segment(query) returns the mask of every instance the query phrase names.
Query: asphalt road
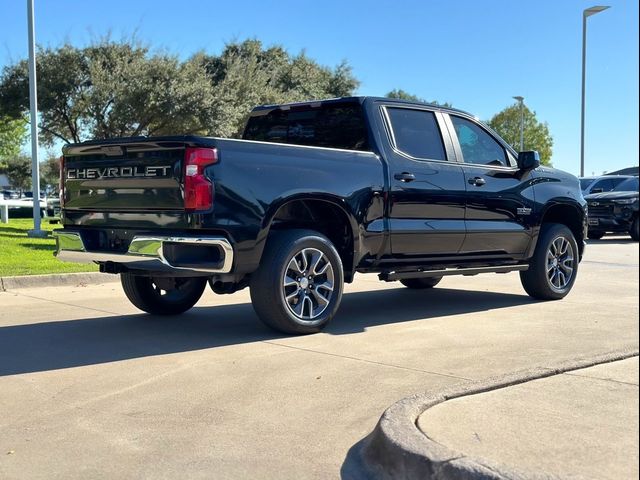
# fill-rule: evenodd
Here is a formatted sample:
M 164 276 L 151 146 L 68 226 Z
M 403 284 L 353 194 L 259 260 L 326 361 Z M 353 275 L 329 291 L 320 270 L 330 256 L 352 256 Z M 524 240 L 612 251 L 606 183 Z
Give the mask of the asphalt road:
M 252 310 L 247 290 L 226 297 L 207 292 L 195 309 L 178 318 L 156 318 L 140 313 L 126 301 L 118 283 L 88 286 L 24 289 L 0 293 L 0 479 L 75 478 L 337 478 L 348 449 L 371 431 L 383 410 L 399 399 L 416 392 L 536 366 L 638 346 L 638 244 L 618 237 L 590 244 L 573 292 L 561 302 L 535 302 L 522 291 L 517 273 L 445 278 L 433 291 L 411 291 L 398 284 L 380 283 L 375 276 L 359 276 L 354 284 L 347 286 L 341 310 L 325 333 L 303 337 L 285 337 L 262 327 Z

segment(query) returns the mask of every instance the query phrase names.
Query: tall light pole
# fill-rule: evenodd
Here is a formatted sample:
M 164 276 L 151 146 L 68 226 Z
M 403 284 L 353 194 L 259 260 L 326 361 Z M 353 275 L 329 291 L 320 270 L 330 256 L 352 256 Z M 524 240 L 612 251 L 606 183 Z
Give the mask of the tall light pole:
M 581 140 L 580 163 L 580 177 L 584 176 L 584 155 L 585 133 L 585 90 L 586 68 L 586 40 L 587 18 L 611 7 L 608 6 L 593 6 L 583 11 L 582 28 L 582 83 L 581 106 Z
M 29 70 L 30 121 L 31 133 L 32 177 L 33 209 L 34 228 L 28 231 L 28 237 L 45 237 L 49 233 L 41 230 L 40 205 L 39 167 L 38 150 L 38 136 L 37 113 L 37 86 L 36 75 L 34 17 L 34 0 L 27 0 L 28 29 L 29 51 L 29 60 L 28 64 Z
M 514 96 L 513 98 L 519 102 L 520 108 L 520 151 L 524 151 L 524 107 L 523 100 L 524 102 L 524 97 L 520 96 Z

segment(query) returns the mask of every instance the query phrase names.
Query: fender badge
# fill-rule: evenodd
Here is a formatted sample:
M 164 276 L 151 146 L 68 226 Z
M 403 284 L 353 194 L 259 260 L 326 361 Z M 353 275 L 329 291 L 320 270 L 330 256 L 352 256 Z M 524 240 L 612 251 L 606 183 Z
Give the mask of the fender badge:
M 517 209 L 517 214 L 520 215 L 530 215 L 533 209 L 525 207 L 520 207 L 518 208 Z

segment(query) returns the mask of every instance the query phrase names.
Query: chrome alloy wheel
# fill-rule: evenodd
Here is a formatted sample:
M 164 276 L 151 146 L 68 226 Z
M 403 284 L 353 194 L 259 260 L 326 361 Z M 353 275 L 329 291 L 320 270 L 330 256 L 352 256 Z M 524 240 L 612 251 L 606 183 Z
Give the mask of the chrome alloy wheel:
M 563 291 L 570 283 L 574 274 L 575 264 L 575 257 L 571 243 L 564 236 L 559 236 L 552 241 L 547 254 L 547 277 L 552 288 L 557 291 Z
M 334 284 L 334 273 L 333 268 L 327 256 L 319 250 L 314 248 L 304 248 L 291 258 L 284 272 L 282 284 L 282 293 L 289 310 L 301 324 L 313 324 L 315 319 L 321 315 L 327 308 L 333 296 Z

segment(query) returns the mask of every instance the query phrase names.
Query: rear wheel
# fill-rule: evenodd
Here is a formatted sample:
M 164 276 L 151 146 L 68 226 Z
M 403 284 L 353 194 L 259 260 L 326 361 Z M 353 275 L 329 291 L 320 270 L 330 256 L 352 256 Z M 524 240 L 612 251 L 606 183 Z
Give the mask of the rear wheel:
M 343 286 L 343 267 L 340 257 L 330 240 L 320 233 L 310 230 L 291 230 L 272 233 L 268 241 L 259 268 L 251 277 L 250 292 L 253 306 L 260 319 L 267 325 L 284 333 L 297 334 L 305 334 L 319 332 L 334 316 L 341 301 Z
M 578 261 L 579 255 L 578 246 L 574 236 L 570 229 L 563 224 L 543 224 L 534 255 L 531 259 L 529 269 L 520 273 L 522 284 L 527 293 L 534 298 L 545 300 L 554 300 L 564 298 L 570 291 L 575 281 L 578 270 Z
M 411 289 L 423 289 L 432 288 L 436 286 L 442 279 L 442 277 L 426 277 L 424 278 L 420 278 L 404 279 L 400 281 L 403 285 Z
M 633 240 L 638 241 L 640 240 L 640 225 L 639 218 L 640 217 L 636 216 L 632 224 L 631 228 L 629 232 L 630 235 Z
M 134 306 L 148 313 L 159 315 L 173 315 L 182 313 L 193 307 L 201 297 L 207 282 L 207 277 L 180 278 L 141 276 L 123 273 L 121 279 L 123 289 L 127 297 Z
M 590 239 L 597 240 L 601 239 L 604 235 L 604 232 L 597 232 L 593 231 L 588 233 L 588 238 Z

